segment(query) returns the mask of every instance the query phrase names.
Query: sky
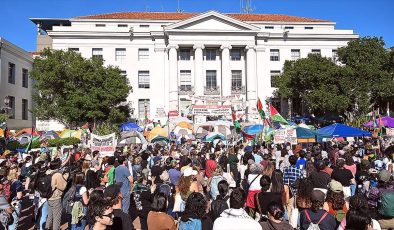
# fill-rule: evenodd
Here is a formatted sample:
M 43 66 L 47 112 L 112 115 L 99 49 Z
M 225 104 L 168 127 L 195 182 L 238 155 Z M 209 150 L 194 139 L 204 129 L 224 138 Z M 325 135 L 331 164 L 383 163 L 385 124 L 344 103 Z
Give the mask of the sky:
M 225 13 L 236 13 L 240 12 L 240 0 L 0 0 L 0 36 L 28 51 L 35 51 L 36 47 L 36 27 L 28 18 L 66 18 L 103 13 L 130 11 L 144 11 L 175 12 L 179 3 L 180 9 L 186 12 L 204 12 L 210 10 L 214 10 Z M 394 46 L 394 0 L 251 0 L 254 11 L 254 13 L 283 14 L 315 18 L 328 20 L 336 22 L 336 28 L 341 29 L 351 29 L 361 36 L 374 36 L 383 37 L 386 43 L 387 48 Z

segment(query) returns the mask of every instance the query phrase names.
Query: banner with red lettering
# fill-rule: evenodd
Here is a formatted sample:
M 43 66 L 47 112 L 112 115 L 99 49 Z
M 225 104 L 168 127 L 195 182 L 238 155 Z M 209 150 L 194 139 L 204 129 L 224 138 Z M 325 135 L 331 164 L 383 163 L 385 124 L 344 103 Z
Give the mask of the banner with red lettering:
M 116 149 L 116 145 L 117 145 L 115 133 L 114 133 L 107 135 L 103 136 L 95 135 L 96 134 L 91 134 L 91 150 L 94 151 L 99 151 L 100 155 L 100 157 L 109 156 L 113 156 Z

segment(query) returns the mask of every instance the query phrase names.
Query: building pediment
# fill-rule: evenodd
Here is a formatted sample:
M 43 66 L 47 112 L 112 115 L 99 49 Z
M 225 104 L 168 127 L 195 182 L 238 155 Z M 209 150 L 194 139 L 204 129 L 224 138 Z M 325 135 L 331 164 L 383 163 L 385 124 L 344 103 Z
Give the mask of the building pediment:
M 259 28 L 248 23 L 241 21 L 229 16 L 219 13 L 215 11 L 211 11 L 204 13 L 179 22 L 173 24 L 166 27 L 166 31 L 176 31 L 180 30 L 191 31 L 258 31 Z

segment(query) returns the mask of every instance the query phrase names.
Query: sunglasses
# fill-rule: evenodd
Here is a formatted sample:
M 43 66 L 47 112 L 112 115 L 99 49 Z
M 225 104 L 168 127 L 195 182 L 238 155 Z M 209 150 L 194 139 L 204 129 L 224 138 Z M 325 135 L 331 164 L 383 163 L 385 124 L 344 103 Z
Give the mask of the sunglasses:
M 114 217 L 113 211 L 112 213 L 102 215 L 103 217 L 107 217 L 111 219 L 115 218 Z

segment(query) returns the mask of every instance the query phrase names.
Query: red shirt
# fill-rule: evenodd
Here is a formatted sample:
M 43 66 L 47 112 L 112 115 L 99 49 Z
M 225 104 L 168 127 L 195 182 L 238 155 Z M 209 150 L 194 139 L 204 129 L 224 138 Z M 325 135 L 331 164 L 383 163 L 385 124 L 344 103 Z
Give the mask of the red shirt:
M 215 160 L 208 160 L 206 163 L 206 168 L 205 173 L 208 178 L 212 177 L 213 174 L 217 167 L 217 164 Z

